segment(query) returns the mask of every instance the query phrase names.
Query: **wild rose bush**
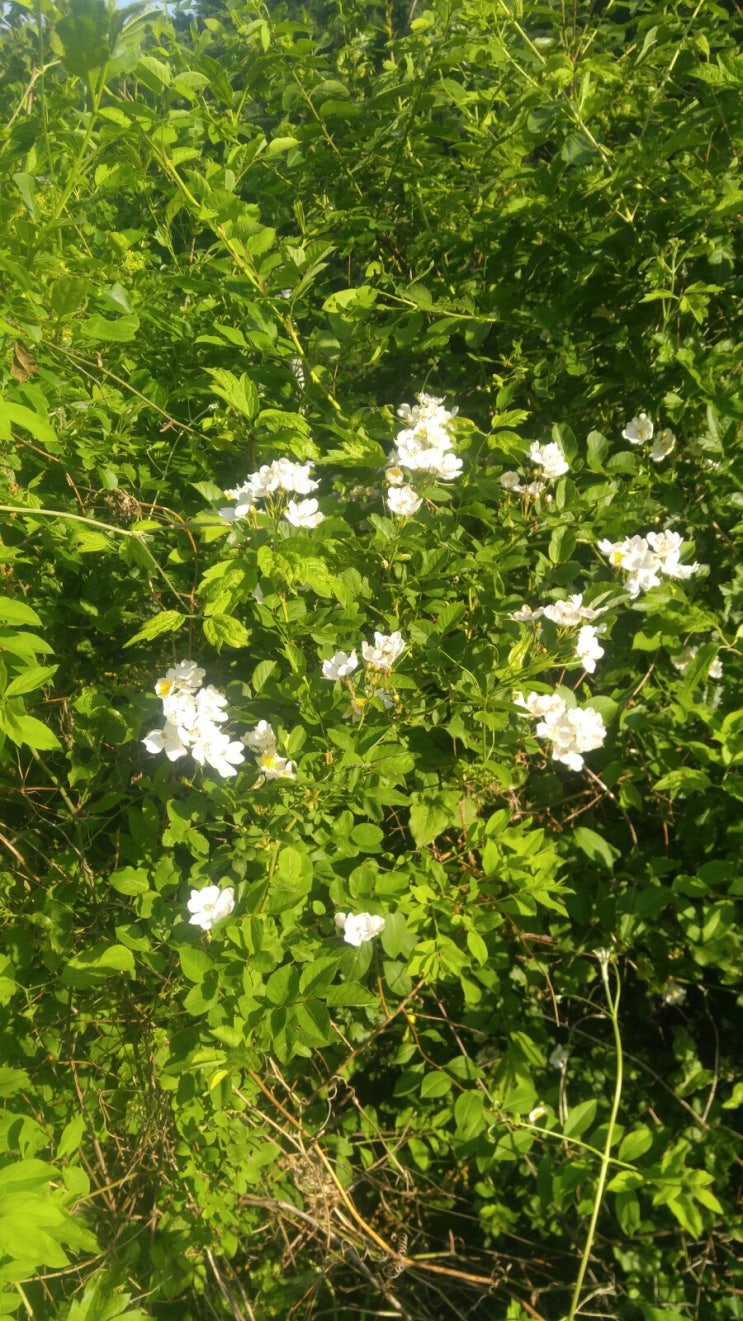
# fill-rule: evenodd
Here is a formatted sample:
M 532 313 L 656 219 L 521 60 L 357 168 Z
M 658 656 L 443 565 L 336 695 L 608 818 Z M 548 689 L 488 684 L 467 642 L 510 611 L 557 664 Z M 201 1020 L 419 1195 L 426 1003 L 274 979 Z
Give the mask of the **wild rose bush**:
M 1 1066 L 0 1313 L 83 1321 L 377 1315 L 559 1319 L 592 1314 L 643 1320 L 737 1317 L 739 1055 L 741 716 L 739 709 L 741 578 L 735 555 L 741 478 L 735 146 L 742 116 L 734 15 L 647 3 L 609 13 L 438 3 L 429 8 L 212 6 L 165 13 L 46 4 L 8 8 L 2 26 L 2 580 L 0 620 L 4 1058 Z

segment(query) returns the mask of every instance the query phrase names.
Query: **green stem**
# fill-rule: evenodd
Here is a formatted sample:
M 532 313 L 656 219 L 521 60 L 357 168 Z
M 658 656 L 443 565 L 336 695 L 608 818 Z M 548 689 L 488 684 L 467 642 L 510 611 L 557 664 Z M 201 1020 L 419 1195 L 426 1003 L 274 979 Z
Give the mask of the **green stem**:
M 608 973 L 609 954 L 601 950 L 598 955 L 613 1031 L 616 1055 L 616 1075 L 613 1100 L 595 1194 L 594 1204 L 585 1245 L 571 1302 L 570 1309 L 565 1321 L 574 1321 L 578 1308 L 583 1285 L 593 1246 L 611 1158 L 611 1151 L 621 1098 L 623 1079 L 623 1055 L 618 1013 L 621 989 L 620 977 L 615 968 L 616 988 L 613 996 Z
M 135 539 L 143 550 L 155 570 L 162 578 L 170 590 L 180 602 L 184 594 L 179 592 L 146 543 L 142 533 L 129 529 L 120 528 L 102 521 L 64 511 L 41 508 L 32 509 L 21 506 L 0 504 L 0 512 L 8 512 L 33 517 L 48 517 L 73 521 L 99 528 L 111 533 Z

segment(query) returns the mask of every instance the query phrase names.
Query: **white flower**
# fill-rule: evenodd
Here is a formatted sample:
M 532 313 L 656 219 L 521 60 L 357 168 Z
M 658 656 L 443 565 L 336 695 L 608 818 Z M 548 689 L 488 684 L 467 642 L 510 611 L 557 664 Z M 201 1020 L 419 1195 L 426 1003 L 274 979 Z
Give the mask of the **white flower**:
M 577 708 L 568 708 L 563 699 L 558 693 L 544 695 L 533 692 L 526 698 L 518 691 L 513 697 L 516 704 L 525 707 L 531 716 L 538 719 L 536 736 L 548 738 L 553 742 L 552 758 L 577 771 L 581 770 L 584 764 L 582 754 L 601 746 L 604 741 L 606 730 L 600 714 L 593 707 Z
M 583 753 L 594 750 L 603 745 L 606 731 L 601 715 L 593 708 L 589 706 L 583 708 L 568 708 L 563 716 L 555 720 L 548 719 L 537 726 L 537 735 L 549 737 L 553 741 L 552 758 L 579 772 L 584 766 Z
M 373 668 L 384 671 L 390 671 L 395 661 L 406 647 L 399 630 L 389 635 L 374 631 L 374 645 L 364 642 L 362 646 L 362 653 L 364 661 Z
M 626 586 L 631 597 L 636 598 L 639 594 L 659 584 L 663 562 L 659 555 L 650 549 L 649 540 L 639 535 L 635 535 L 620 542 L 612 543 L 606 539 L 598 543 L 599 550 L 607 556 L 614 567 L 621 567 L 629 576 Z
M 573 595 L 567 600 L 563 600 L 552 603 L 543 608 L 543 614 L 560 628 L 576 627 L 582 620 L 593 620 L 601 612 L 583 605 L 582 593 Z
M 392 486 L 388 489 L 387 501 L 388 506 L 392 512 L 400 516 L 412 516 L 420 507 L 423 502 L 410 485 Z
M 164 750 L 169 760 L 174 761 L 187 754 L 189 749 L 189 743 L 183 739 L 180 729 L 176 726 L 167 721 L 163 729 L 151 731 L 142 741 L 149 753 L 156 754 Z
M 688 579 L 700 569 L 701 565 L 697 562 L 690 564 L 681 564 L 678 559 L 685 544 L 679 534 L 667 529 L 662 533 L 648 533 L 647 541 L 660 560 L 661 572 L 667 576 L 679 579 Z
M 333 681 L 346 677 L 357 668 L 358 660 L 355 648 L 350 654 L 340 651 L 336 652 L 331 658 L 322 663 L 323 678 Z
M 528 1118 L 530 1123 L 534 1124 L 538 1120 L 547 1116 L 548 1112 L 547 1108 L 541 1103 L 541 1102 L 529 1112 Z
M 358 948 L 362 943 L 369 941 L 384 930 L 385 924 L 384 918 L 367 913 L 362 913 L 355 915 L 339 912 L 335 918 L 335 924 L 338 931 L 343 933 L 345 942 Z
M 599 644 L 596 629 L 590 625 L 585 625 L 580 629 L 576 643 L 575 653 L 577 658 L 588 673 L 594 673 L 596 665 L 596 661 L 604 655 L 604 650 Z
M 276 747 L 276 739 L 271 724 L 262 719 L 252 730 L 246 732 L 242 741 L 253 753 L 260 754 Z
M 654 428 L 653 423 L 646 413 L 640 413 L 627 423 L 622 433 L 623 438 L 636 445 L 646 444 L 653 438 Z
M 157 680 L 155 687 L 155 691 L 159 697 L 165 698 L 175 693 L 187 693 L 196 692 L 200 686 L 205 676 L 205 671 L 192 661 L 183 661 L 166 671 L 166 677 Z
M 197 692 L 195 699 L 196 718 L 198 724 L 211 723 L 219 724 L 228 720 L 228 715 L 224 709 L 227 704 L 227 697 L 212 685 L 208 685 Z
M 534 464 L 541 466 L 544 470 L 544 477 L 548 480 L 553 480 L 569 471 L 569 466 L 560 447 L 555 443 L 542 445 L 534 441 L 530 446 L 529 457 Z
M 516 492 L 522 490 L 519 473 L 512 471 L 506 471 L 501 474 L 499 480 L 501 485 L 508 491 Z
M 657 436 L 654 440 L 650 452 L 650 457 L 654 462 L 659 463 L 673 451 L 676 443 L 676 437 L 670 429 L 666 428 L 659 432 Z
M 311 480 L 312 463 L 298 464 L 286 458 L 281 458 L 274 461 L 270 467 L 280 489 L 289 493 L 308 495 L 319 487 L 319 482 Z
M 398 417 L 414 426 L 425 425 L 432 425 L 443 429 L 455 417 L 458 411 L 456 407 L 450 411 L 443 407 L 444 400 L 426 393 L 421 393 L 416 395 L 419 404 L 411 406 L 407 404 L 401 404 L 397 410 Z
M 299 502 L 290 500 L 284 512 L 283 516 L 292 526 L 300 528 L 316 528 L 324 519 L 324 514 L 319 511 L 317 499 L 307 499 Z
M 518 622 L 533 622 L 539 619 L 544 613 L 543 608 L 539 607 L 533 610 L 525 603 L 520 609 L 510 613 L 509 618 Z
M 394 465 L 387 468 L 385 475 L 387 483 L 392 486 L 401 486 L 404 481 L 404 474 L 401 467 Z
M 259 758 L 258 764 L 265 779 L 270 780 L 282 778 L 296 780 L 296 764 L 279 755 L 275 749 L 266 750 Z
M 515 691 L 514 696 L 514 702 L 519 706 L 523 706 L 533 718 L 558 717 L 562 715 L 566 709 L 564 699 L 558 694 L 538 694 L 532 691 L 526 699 L 520 691 Z
M 232 913 L 235 907 L 234 896 L 234 889 L 228 886 L 222 891 L 216 884 L 199 890 L 193 889 L 187 907 L 190 914 L 189 923 L 209 931 L 215 923 Z
M 670 1007 L 675 1007 L 684 1003 L 687 994 L 686 989 L 672 978 L 669 978 L 663 989 L 661 998 L 664 1005 Z
M 522 493 L 533 498 L 540 497 L 547 487 L 547 482 L 536 480 L 527 484 L 520 488 Z
M 551 1054 L 548 1061 L 550 1066 L 563 1072 L 567 1066 L 568 1056 L 568 1052 L 566 1048 L 558 1045 L 554 1049 Z
M 242 742 L 230 740 L 229 736 L 222 731 L 215 725 L 205 722 L 202 728 L 198 729 L 195 740 L 191 748 L 191 754 L 197 764 L 210 766 L 225 778 L 237 775 L 237 766 L 244 762 L 244 750 Z

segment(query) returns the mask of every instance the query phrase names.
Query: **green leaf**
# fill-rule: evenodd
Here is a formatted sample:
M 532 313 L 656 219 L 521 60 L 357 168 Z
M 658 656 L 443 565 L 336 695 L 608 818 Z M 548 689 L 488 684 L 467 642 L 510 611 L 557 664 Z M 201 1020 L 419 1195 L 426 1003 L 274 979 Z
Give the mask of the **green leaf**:
M 550 539 L 548 551 L 549 558 L 553 564 L 564 563 L 570 559 L 576 546 L 576 536 L 571 528 L 563 524 L 554 529 Z
M 214 381 L 213 392 L 226 401 L 229 405 L 252 421 L 256 416 L 260 408 L 260 401 L 258 391 L 255 385 L 245 373 L 238 377 L 228 370 L 220 368 L 209 368 L 208 370 Z
M 19 427 L 27 431 L 37 440 L 44 444 L 57 449 L 59 442 L 55 431 L 48 421 L 26 406 L 8 401 L 0 398 L 0 438 L 11 440 L 11 427 Z
M 212 960 L 206 952 L 197 947 L 182 945 L 178 952 L 181 969 L 188 980 L 196 984 L 201 983 L 208 973 L 212 972 L 214 965 Z
M 55 1155 L 57 1160 L 62 1160 L 76 1152 L 80 1148 L 85 1130 L 85 1119 L 79 1114 L 74 1116 L 65 1126 L 58 1142 Z
M 96 342 L 130 342 L 135 338 L 140 324 L 138 316 L 134 315 L 125 315 L 113 320 L 106 319 L 98 313 L 94 313 L 80 325 L 80 332 L 87 338 Z
M 626 1162 L 631 1163 L 644 1154 L 651 1148 L 653 1141 L 653 1136 L 649 1128 L 643 1125 L 626 1134 L 623 1138 L 618 1151 L 618 1159 Z
M 0 618 L 4 623 L 39 626 L 43 623 L 35 611 L 24 603 L 7 597 L 1 596 L 0 601 Z
M 61 745 L 58 738 L 47 726 L 31 715 L 11 713 L 7 708 L 0 712 L 0 717 L 7 733 L 14 743 L 27 746 L 41 751 L 61 749 Z
M 574 828 L 571 834 L 572 841 L 591 861 L 598 862 L 609 871 L 613 870 L 615 861 L 621 856 L 619 850 L 605 840 L 598 833 L 587 827 L 580 826 Z
M 455 813 L 459 795 L 449 793 L 445 795 L 432 793 L 428 794 L 413 794 L 410 812 L 410 829 L 416 845 L 419 849 L 433 842 L 442 831 L 454 825 L 456 820 Z
M 468 1090 L 458 1095 L 454 1108 L 454 1114 L 457 1136 L 461 1141 L 470 1141 L 484 1131 L 487 1121 L 484 1111 L 485 1097 L 480 1091 Z
M 654 786 L 654 791 L 658 793 L 666 793 L 673 799 L 679 796 L 704 791 L 709 788 L 712 782 L 710 777 L 706 772 L 696 768 L 684 767 L 669 772 L 658 780 Z
M 235 648 L 242 648 L 248 645 L 250 638 L 250 633 L 240 621 L 230 615 L 218 614 L 206 618 L 203 623 L 203 629 L 206 640 L 220 652 L 224 645 Z
M 597 1107 L 597 1101 L 594 1097 L 571 1108 L 570 1109 L 564 1125 L 564 1137 L 578 1137 L 586 1131 L 592 1124 L 596 1115 Z
M 128 866 L 109 874 L 109 883 L 113 889 L 119 893 L 129 896 L 134 896 L 147 893 L 150 888 L 148 874 L 144 869 L 138 869 Z
M 30 666 L 21 674 L 13 678 L 6 688 L 4 696 L 8 698 L 23 695 L 36 690 L 48 682 L 58 670 L 58 665 L 52 666 Z
M 171 633 L 180 630 L 186 622 L 188 617 L 175 610 L 165 610 L 148 620 L 137 633 L 130 638 L 124 645 L 125 649 L 142 641 L 149 641 L 166 633 Z
M 135 970 L 134 953 L 128 948 L 120 944 L 111 945 L 105 942 L 98 942 L 88 949 L 73 957 L 62 971 L 63 984 L 83 988 L 98 985 L 109 978 L 117 976 L 124 973 L 133 977 Z

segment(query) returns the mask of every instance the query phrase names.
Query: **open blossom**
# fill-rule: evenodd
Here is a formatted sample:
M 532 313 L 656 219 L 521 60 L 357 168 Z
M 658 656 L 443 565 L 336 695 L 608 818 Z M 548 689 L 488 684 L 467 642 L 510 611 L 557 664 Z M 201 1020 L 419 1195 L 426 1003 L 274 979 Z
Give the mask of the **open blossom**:
M 212 685 L 200 687 L 206 672 L 192 661 L 184 661 L 167 671 L 165 677 L 157 680 L 155 690 L 162 700 L 164 724 L 161 729 L 151 731 L 142 741 L 148 752 L 155 754 L 164 751 L 169 760 L 175 761 L 189 753 L 198 764 L 210 766 L 225 778 L 233 776 L 244 758 L 242 743 L 232 740 L 219 726 L 229 719 L 226 709 L 227 697 Z
M 282 779 L 296 780 L 296 764 L 278 754 L 275 748 L 265 751 L 258 759 L 258 764 L 265 780 Z
M 320 485 L 311 478 L 312 463 L 298 464 L 284 456 L 268 464 L 264 464 L 243 483 L 236 487 L 225 491 L 226 497 L 235 502 L 234 506 L 218 510 L 220 517 L 226 522 L 235 522 L 254 512 L 262 501 L 279 493 L 308 496 Z
M 190 749 L 193 759 L 200 765 L 209 765 L 225 778 L 233 776 L 237 773 L 237 767 L 244 761 L 244 749 L 241 741 L 230 740 L 229 736 L 212 724 L 201 727 Z
M 653 438 L 654 428 L 652 420 L 643 412 L 633 418 L 626 425 L 622 433 L 622 437 L 631 443 L 637 445 L 647 444 Z
M 187 907 L 190 914 L 189 923 L 197 926 L 206 931 L 210 930 L 215 923 L 232 913 L 235 907 L 234 890 L 231 886 L 221 890 L 216 884 L 199 890 L 193 888 Z
M 410 516 L 416 513 L 422 504 L 422 500 L 410 485 L 393 486 L 388 490 L 387 501 L 388 506 L 392 512 L 400 516 Z
M 522 490 L 521 486 L 520 477 L 518 473 L 514 471 L 506 471 L 501 474 L 499 479 L 500 483 L 507 491 L 516 492 Z
M 516 611 L 510 613 L 509 618 L 517 622 L 533 622 L 541 618 L 544 612 L 542 607 L 533 609 L 527 604 L 525 604 Z
M 602 612 L 583 605 L 582 593 L 572 595 L 566 600 L 562 600 L 551 603 L 544 607 L 542 611 L 543 615 L 559 627 L 565 628 L 574 627 L 583 621 L 589 621 L 594 619 Z
M 444 406 L 444 399 L 423 392 L 416 395 L 418 403 L 414 405 L 403 404 L 398 407 L 397 413 L 400 418 L 413 426 L 426 425 L 432 425 L 444 428 L 457 415 L 458 409 L 447 410 Z
M 402 468 L 397 465 L 392 465 L 386 469 L 385 476 L 388 485 L 393 486 L 401 486 L 404 482 L 404 473 Z
M 367 913 L 361 913 L 356 915 L 339 912 L 335 918 L 335 924 L 338 931 L 343 933 L 344 939 L 350 945 L 358 947 L 363 943 L 369 941 L 384 930 L 385 924 L 384 918 Z
M 536 736 L 550 739 L 552 743 L 552 758 L 579 772 L 584 766 L 583 754 L 602 746 L 605 738 L 606 730 L 600 713 L 591 707 L 567 707 L 562 697 L 558 693 L 543 695 L 532 692 L 525 699 L 521 693 L 513 694 L 516 704 L 525 707 L 531 716 L 538 719 Z
M 533 463 L 543 468 L 543 475 L 548 480 L 553 480 L 569 471 L 569 466 L 560 447 L 554 442 L 542 445 L 534 441 L 530 446 L 529 457 Z
M 306 499 L 298 502 L 290 500 L 283 514 L 284 518 L 294 527 L 303 528 L 316 528 L 324 519 L 324 515 L 319 509 L 317 499 Z
M 651 459 L 656 463 L 660 462 L 672 452 L 676 443 L 676 438 L 673 432 L 669 429 L 665 428 L 658 433 L 653 442 L 650 452 Z
M 700 569 L 700 563 L 681 564 L 679 557 L 685 544 L 679 534 L 667 529 L 661 533 L 650 532 L 647 537 L 635 535 L 615 544 L 605 539 L 598 543 L 598 549 L 607 556 L 613 566 L 620 567 L 629 575 L 626 585 L 630 596 L 634 598 L 642 592 L 660 584 L 660 574 L 677 579 L 688 579 Z
M 276 746 L 276 738 L 272 727 L 269 722 L 261 719 L 255 727 L 243 736 L 243 743 L 254 753 L 261 754 L 268 749 Z
M 339 650 L 331 658 L 322 663 L 323 678 L 333 681 L 346 677 L 356 670 L 358 663 L 356 649 L 349 654 Z
M 604 649 L 599 645 L 597 630 L 590 625 L 585 625 L 580 629 L 576 643 L 575 652 L 577 658 L 582 663 L 585 670 L 589 673 L 594 673 L 596 666 L 596 661 L 604 655 Z
M 442 399 L 422 393 L 417 396 L 418 403 L 412 406 L 405 404 L 398 409 L 398 414 L 408 425 L 399 432 L 396 438 L 396 447 L 392 454 L 392 467 L 388 470 L 388 482 L 399 484 L 396 478 L 389 475 L 400 468 L 415 471 L 427 472 L 448 482 L 458 476 L 462 468 L 462 462 L 454 452 L 452 439 L 447 428 L 457 411 L 444 408 Z M 400 512 L 391 505 L 394 512 Z
M 361 644 L 363 658 L 367 665 L 382 671 L 390 671 L 395 661 L 406 647 L 399 630 L 389 635 L 374 631 L 374 645 L 365 642 Z

